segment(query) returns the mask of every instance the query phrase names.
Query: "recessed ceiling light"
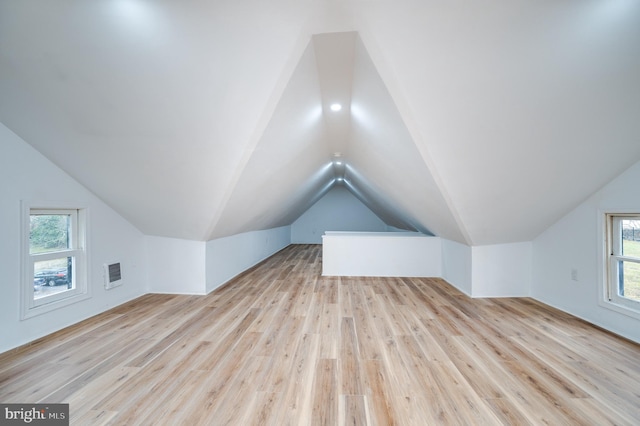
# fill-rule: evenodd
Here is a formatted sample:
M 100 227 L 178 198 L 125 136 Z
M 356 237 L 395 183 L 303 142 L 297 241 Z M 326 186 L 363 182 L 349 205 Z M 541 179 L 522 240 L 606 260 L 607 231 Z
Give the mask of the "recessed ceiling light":
M 335 103 L 330 106 L 330 107 L 332 111 L 340 111 L 342 107 L 341 104 L 337 103 Z

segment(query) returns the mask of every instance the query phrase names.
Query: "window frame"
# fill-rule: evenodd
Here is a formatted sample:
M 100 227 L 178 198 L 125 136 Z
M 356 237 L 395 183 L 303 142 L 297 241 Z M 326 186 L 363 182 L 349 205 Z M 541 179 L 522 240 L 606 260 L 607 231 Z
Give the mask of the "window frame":
M 620 296 L 618 289 L 620 284 L 619 277 L 619 261 L 636 263 L 640 265 L 640 258 L 625 255 L 618 251 L 622 248 L 621 236 L 622 234 L 621 225 L 621 221 L 625 219 L 633 219 L 640 220 L 640 213 L 636 211 L 629 212 L 608 212 L 604 213 L 604 227 L 603 261 L 604 265 L 603 272 L 603 280 L 602 305 L 608 308 L 635 318 L 640 319 L 640 301 Z
M 23 220 L 22 233 L 22 257 L 21 302 L 21 321 L 38 315 L 58 309 L 91 297 L 88 281 L 88 257 L 87 250 L 88 208 L 66 203 L 35 203 L 23 201 L 22 206 L 22 216 Z M 32 214 L 71 214 L 71 225 L 68 248 L 42 253 L 30 253 L 30 219 Z M 74 288 L 37 299 L 34 298 L 34 264 L 39 261 L 56 259 L 66 257 L 74 257 L 72 277 L 74 281 Z

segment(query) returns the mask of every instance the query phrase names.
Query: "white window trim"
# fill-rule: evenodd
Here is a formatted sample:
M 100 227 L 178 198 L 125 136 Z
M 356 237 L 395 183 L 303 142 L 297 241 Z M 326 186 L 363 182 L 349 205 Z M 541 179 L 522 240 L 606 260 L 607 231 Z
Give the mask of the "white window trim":
M 598 216 L 598 224 L 600 239 L 602 243 L 599 246 L 599 260 L 598 264 L 599 274 L 600 293 L 598 303 L 602 307 L 627 315 L 636 319 L 640 319 L 640 302 L 636 302 L 632 300 L 618 296 L 616 291 L 612 290 L 613 282 L 617 282 L 617 278 L 613 276 L 617 270 L 617 265 L 613 264 L 618 260 L 629 260 L 636 262 L 636 258 L 629 258 L 624 256 L 611 254 L 611 248 L 615 242 L 610 239 L 617 238 L 611 231 L 614 216 L 623 217 L 623 216 L 636 217 L 640 215 L 637 208 L 633 210 L 623 209 L 612 209 L 605 211 L 599 211 Z
M 22 201 L 21 266 L 22 275 L 21 280 L 21 302 L 20 319 L 23 320 L 68 306 L 91 297 L 91 288 L 88 284 L 89 270 L 88 242 L 89 216 L 88 208 L 69 203 L 53 202 L 37 202 Z M 29 249 L 30 217 L 32 211 L 55 213 L 60 213 L 72 211 L 77 213 L 72 229 L 75 246 L 69 249 L 38 255 L 42 259 L 72 256 L 76 258 L 74 270 L 75 289 L 47 297 L 36 301 L 33 297 L 33 280 L 34 272 L 32 256 Z

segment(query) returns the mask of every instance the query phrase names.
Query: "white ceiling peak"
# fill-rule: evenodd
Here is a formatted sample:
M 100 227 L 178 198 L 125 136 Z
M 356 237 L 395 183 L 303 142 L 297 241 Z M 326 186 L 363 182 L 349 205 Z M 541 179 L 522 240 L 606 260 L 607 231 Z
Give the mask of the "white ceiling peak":
M 312 40 L 318 71 L 319 84 L 322 98 L 322 106 L 327 127 L 326 141 L 330 152 L 344 152 L 349 134 L 351 119 L 350 109 L 351 105 L 351 95 L 353 80 L 354 52 L 356 44 L 357 32 L 342 32 L 340 33 L 318 34 L 312 36 Z M 342 108 L 338 111 L 332 111 L 331 105 L 338 103 Z
M 384 85 L 356 32 L 343 32 L 313 35 L 279 101 L 265 130 L 249 158 L 215 229 L 209 237 L 215 238 L 251 230 L 279 226 L 294 220 L 308 208 L 310 203 L 335 184 L 344 185 L 367 206 L 389 224 L 401 228 L 431 233 L 430 225 L 441 231 L 446 229 L 428 217 L 446 208 L 419 156 Z M 370 179 L 366 173 L 358 173 L 358 167 L 374 170 L 377 177 Z M 344 106 L 340 111 L 331 111 L 330 104 L 337 101 Z M 375 122 L 374 128 L 361 120 L 366 115 Z M 444 215 L 449 227 L 456 225 Z M 398 173 L 397 164 L 402 164 L 403 173 Z M 362 129 L 373 133 L 363 137 Z M 459 233 L 454 233 L 448 238 L 459 238 Z M 375 128 L 386 130 L 376 135 Z M 351 107 L 352 102 L 359 107 L 354 111 Z M 400 199 L 394 192 L 402 193 Z M 416 187 L 416 180 L 422 184 Z

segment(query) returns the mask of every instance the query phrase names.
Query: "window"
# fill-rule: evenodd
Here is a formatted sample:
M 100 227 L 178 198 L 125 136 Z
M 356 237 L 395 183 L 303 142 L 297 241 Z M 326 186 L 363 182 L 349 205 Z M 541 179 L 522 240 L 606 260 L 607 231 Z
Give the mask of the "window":
M 22 319 L 27 318 L 84 299 L 88 297 L 86 277 L 86 212 L 82 209 L 56 208 L 49 209 L 25 207 L 25 216 L 23 262 L 24 266 L 22 296 Z
M 608 301 L 620 307 L 640 313 L 640 214 L 610 214 L 606 215 L 607 225 L 607 292 L 606 297 Z

